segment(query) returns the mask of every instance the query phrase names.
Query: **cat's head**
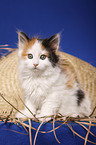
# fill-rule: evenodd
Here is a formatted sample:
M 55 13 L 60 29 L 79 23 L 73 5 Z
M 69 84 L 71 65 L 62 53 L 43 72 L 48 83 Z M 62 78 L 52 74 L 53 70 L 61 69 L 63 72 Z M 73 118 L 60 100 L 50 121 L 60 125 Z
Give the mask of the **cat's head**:
M 60 41 L 60 35 L 59 33 L 54 35 L 47 39 L 40 39 L 36 37 L 35 37 L 31 39 L 23 32 L 18 32 L 18 45 L 19 49 L 18 52 L 19 58 L 25 66 L 26 67 L 29 69 L 33 70 L 34 71 L 43 70 L 49 67 L 55 67 L 58 63 L 59 59 L 58 54 L 59 45 Z

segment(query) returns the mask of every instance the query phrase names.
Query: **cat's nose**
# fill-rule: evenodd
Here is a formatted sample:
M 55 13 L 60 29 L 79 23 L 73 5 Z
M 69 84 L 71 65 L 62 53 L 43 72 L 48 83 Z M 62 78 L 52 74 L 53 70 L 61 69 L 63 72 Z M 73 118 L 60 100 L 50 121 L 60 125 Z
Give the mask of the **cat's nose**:
M 39 65 L 37 64 L 32 64 L 36 67 Z

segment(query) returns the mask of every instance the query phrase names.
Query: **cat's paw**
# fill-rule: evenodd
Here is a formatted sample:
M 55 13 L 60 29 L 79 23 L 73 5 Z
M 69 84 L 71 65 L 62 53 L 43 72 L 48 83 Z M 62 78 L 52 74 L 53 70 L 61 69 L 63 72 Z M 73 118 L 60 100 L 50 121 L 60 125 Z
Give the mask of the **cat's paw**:
M 51 115 L 48 115 L 44 116 L 43 114 L 37 114 L 36 117 L 40 122 L 47 122 L 51 120 L 51 118 L 52 120 Z
M 33 115 L 27 110 L 23 110 L 19 112 L 14 116 L 17 118 L 33 118 Z M 21 113 L 20 114 L 20 112 L 21 112 Z
M 49 117 L 45 116 L 47 117 L 39 117 L 37 114 L 36 118 L 41 122 L 47 122 L 51 120 L 53 118 Z
M 73 114 L 69 117 L 77 118 L 78 116 L 78 114 L 74 114 L 76 113 Z

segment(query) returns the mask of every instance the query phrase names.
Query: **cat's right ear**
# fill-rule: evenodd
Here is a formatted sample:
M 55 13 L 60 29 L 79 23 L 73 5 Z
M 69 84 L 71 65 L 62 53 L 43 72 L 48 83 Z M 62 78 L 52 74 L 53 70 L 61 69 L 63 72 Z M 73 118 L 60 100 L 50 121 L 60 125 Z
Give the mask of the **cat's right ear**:
M 23 48 L 26 43 L 30 40 L 28 36 L 23 32 L 19 32 L 21 31 L 17 32 L 18 34 L 18 45 L 19 49 Z

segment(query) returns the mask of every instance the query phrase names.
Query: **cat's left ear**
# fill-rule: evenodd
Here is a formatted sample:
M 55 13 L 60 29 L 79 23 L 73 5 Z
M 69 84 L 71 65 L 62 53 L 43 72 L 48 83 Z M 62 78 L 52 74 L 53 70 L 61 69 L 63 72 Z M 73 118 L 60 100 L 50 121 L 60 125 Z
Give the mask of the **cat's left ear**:
M 19 49 L 24 47 L 25 43 L 26 43 L 30 40 L 28 36 L 23 32 L 20 32 L 19 30 L 18 35 L 18 45 Z
M 59 50 L 60 38 L 60 33 L 58 33 L 49 38 L 49 42 L 51 46 L 51 48 L 52 48 L 57 52 Z

